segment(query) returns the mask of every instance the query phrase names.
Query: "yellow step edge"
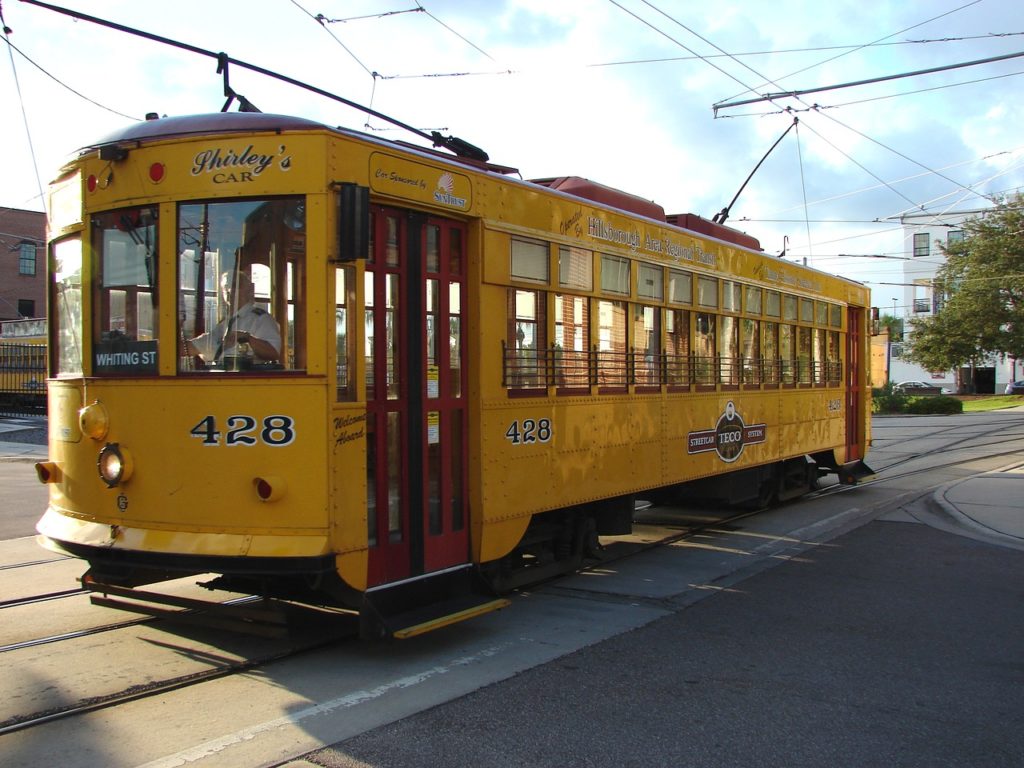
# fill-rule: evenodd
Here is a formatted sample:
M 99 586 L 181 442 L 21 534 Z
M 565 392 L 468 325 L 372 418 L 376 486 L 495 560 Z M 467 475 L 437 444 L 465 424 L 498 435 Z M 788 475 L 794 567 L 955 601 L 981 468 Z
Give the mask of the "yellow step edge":
M 483 604 L 402 629 L 393 633 L 393 637 L 397 639 L 406 639 L 456 623 L 507 607 L 512 603 L 509 599 L 500 598 Z

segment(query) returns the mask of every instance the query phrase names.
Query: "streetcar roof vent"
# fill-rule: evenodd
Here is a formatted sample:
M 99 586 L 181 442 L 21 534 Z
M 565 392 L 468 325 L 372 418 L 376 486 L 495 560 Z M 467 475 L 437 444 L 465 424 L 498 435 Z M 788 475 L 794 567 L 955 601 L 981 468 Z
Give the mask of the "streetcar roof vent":
M 758 251 L 762 250 L 758 239 L 741 231 L 725 225 L 716 223 L 696 214 L 687 213 L 683 214 L 670 214 L 665 217 L 669 224 L 738 245 Z
M 665 222 L 665 213 L 663 207 L 654 202 L 626 192 L 577 176 L 531 179 L 530 182 L 600 203 L 614 208 Z

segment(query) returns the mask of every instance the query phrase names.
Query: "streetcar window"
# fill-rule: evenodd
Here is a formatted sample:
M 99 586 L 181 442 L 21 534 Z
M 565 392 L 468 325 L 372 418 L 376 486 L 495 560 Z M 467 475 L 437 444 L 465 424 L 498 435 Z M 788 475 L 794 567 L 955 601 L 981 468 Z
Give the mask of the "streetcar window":
M 765 314 L 769 316 L 777 318 L 781 316 L 781 294 L 777 291 L 768 290 L 765 294 Z
M 589 388 L 589 301 L 586 297 L 567 295 L 556 295 L 554 307 L 555 311 L 554 328 L 554 363 L 557 386 L 564 388 Z
M 760 383 L 763 379 L 763 371 L 760 347 L 760 335 L 759 320 L 744 318 L 741 322 L 741 354 L 743 369 L 743 383 L 754 384 Z
M 641 387 L 658 387 L 661 382 L 661 308 L 639 305 L 633 305 L 634 382 Z
M 827 343 L 826 334 L 827 332 L 819 328 L 813 328 L 813 379 L 815 383 L 824 383 L 827 358 Z
M 601 255 L 601 290 L 605 292 L 628 295 L 630 290 L 630 263 L 628 259 L 609 255 Z
M 340 402 L 354 399 L 350 378 L 350 371 L 352 370 L 349 327 L 350 318 L 349 309 L 353 302 L 349 292 L 353 289 L 353 271 L 351 267 L 342 267 L 335 270 L 335 292 L 336 318 L 335 335 L 336 357 L 336 399 Z
M 593 253 L 589 250 L 573 247 L 559 246 L 559 286 L 589 291 L 593 290 Z
M 780 367 L 778 358 L 780 357 L 779 338 L 779 324 L 765 321 L 762 326 L 762 351 L 764 363 L 763 377 L 765 382 L 774 384 L 780 382 Z
M 833 305 L 829 304 L 829 325 L 836 328 L 842 328 L 842 308 L 838 305 Z
M 93 344 L 93 375 L 155 375 L 157 371 L 157 335 L 155 306 L 157 279 L 158 216 L 155 206 L 119 210 L 96 215 L 92 222 L 92 238 L 95 267 L 92 332 Z
M 733 281 L 723 280 L 722 303 L 722 308 L 727 311 L 739 312 L 741 308 L 741 286 Z
M 691 381 L 689 359 L 690 352 L 689 319 L 690 314 L 687 310 L 668 309 L 665 316 L 666 334 L 666 372 L 668 384 L 674 386 L 688 386 Z
M 598 304 L 598 355 L 597 364 L 599 385 L 610 388 L 624 388 L 627 384 L 627 306 L 626 302 L 601 300 Z
M 53 293 L 52 304 L 53 340 L 55 347 L 53 358 L 55 375 L 60 376 L 81 375 L 83 371 L 82 348 L 83 336 L 82 281 L 82 247 L 80 238 L 76 236 L 53 243 L 52 287 Z
M 638 265 L 638 279 L 637 290 L 638 296 L 660 300 L 663 298 L 663 273 L 662 268 L 644 264 Z
M 795 326 L 784 324 L 779 326 L 779 353 L 780 379 L 783 384 L 794 384 L 796 380 L 795 362 L 796 356 Z
M 762 289 L 751 286 L 746 286 L 745 291 L 745 311 L 749 314 L 762 314 Z
M 694 337 L 694 381 L 700 385 L 714 385 L 717 380 L 716 351 L 716 316 L 708 313 L 697 313 L 696 317 Z
M 511 274 L 513 278 L 545 283 L 549 282 L 549 249 L 546 243 L 524 240 L 513 238 L 511 242 Z
M 809 299 L 800 299 L 800 321 L 806 323 L 813 323 L 815 318 L 814 313 L 814 301 Z
M 698 302 L 700 306 L 713 308 L 718 307 L 719 303 L 718 290 L 718 281 L 716 278 L 704 277 L 698 277 Z
M 546 351 L 544 338 L 545 326 L 545 296 L 543 292 L 514 289 L 508 291 L 508 320 L 505 371 L 506 385 L 515 388 L 537 388 L 546 386 L 545 367 Z
M 812 366 L 813 354 L 812 329 L 804 326 L 797 326 L 797 351 L 798 381 L 803 384 L 809 384 L 812 380 Z
M 815 302 L 815 324 L 824 326 L 828 324 L 828 305 L 821 302 Z
M 690 305 L 693 301 L 693 278 L 692 273 L 669 269 L 669 300 L 674 303 Z
M 304 299 L 305 251 L 305 204 L 301 196 L 268 200 L 244 200 L 181 204 L 178 210 L 178 335 L 182 353 L 179 359 L 179 371 L 262 372 L 304 369 L 306 364 Z
M 731 316 L 722 316 L 719 318 L 720 326 L 719 340 L 720 346 L 720 383 L 728 385 L 735 385 L 739 383 L 739 370 L 740 366 L 739 353 L 739 319 Z
M 798 316 L 797 313 L 797 297 L 790 295 L 783 295 L 783 320 L 796 322 Z
M 830 383 L 838 384 L 842 379 L 842 366 L 840 346 L 840 335 L 838 331 L 827 331 L 827 365 L 828 367 L 826 375 L 827 379 Z

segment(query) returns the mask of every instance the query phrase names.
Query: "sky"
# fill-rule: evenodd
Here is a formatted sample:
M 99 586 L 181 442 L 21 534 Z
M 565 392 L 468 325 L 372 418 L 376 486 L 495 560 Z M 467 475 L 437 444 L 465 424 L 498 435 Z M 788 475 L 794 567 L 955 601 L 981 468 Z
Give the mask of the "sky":
M 723 0 L 709 3 L 680 0 L 227 0 L 56 0 L 56 4 L 275 71 L 381 112 L 418 129 L 452 134 L 485 149 L 493 162 L 517 168 L 524 179 L 574 174 L 659 202 L 668 213 L 692 212 L 710 218 L 730 204 L 759 162 L 768 155 L 730 208 L 727 223 L 757 237 L 766 252 L 868 283 L 882 308 L 899 294 L 905 248 L 900 213 L 978 210 L 1024 186 L 1024 56 L 951 69 L 955 65 L 1024 52 L 1024 20 L 1018 0 Z M 0 0 L 5 31 L 0 72 L 0 144 L 6 151 L 0 182 L 0 206 L 44 211 L 46 186 L 72 152 L 155 112 L 169 116 L 219 111 L 226 100 L 214 59 L 82 21 L 18 0 Z M 344 105 L 234 66 L 230 86 L 265 112 L 291 114 L 416 143 L 421 139 Z M 733 105 L 769 94 L 816 90 L 812 93 Z M 882 78 L 880 82 L 839 88 L 833 86 Z M 942 71 L 894 79 L 929 68 Z

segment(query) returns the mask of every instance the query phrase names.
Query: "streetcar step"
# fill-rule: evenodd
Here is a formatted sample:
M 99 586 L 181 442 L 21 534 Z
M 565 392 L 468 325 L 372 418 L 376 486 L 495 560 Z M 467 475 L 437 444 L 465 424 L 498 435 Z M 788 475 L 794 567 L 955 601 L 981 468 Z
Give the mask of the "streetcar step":
M 406 639 L 503 608 L 510 604 L 510 600 L 495 596 L 472 565 L 467 565 L 370 589 L 364 595 L 360 634 L 366 639 L 386 638 Z

